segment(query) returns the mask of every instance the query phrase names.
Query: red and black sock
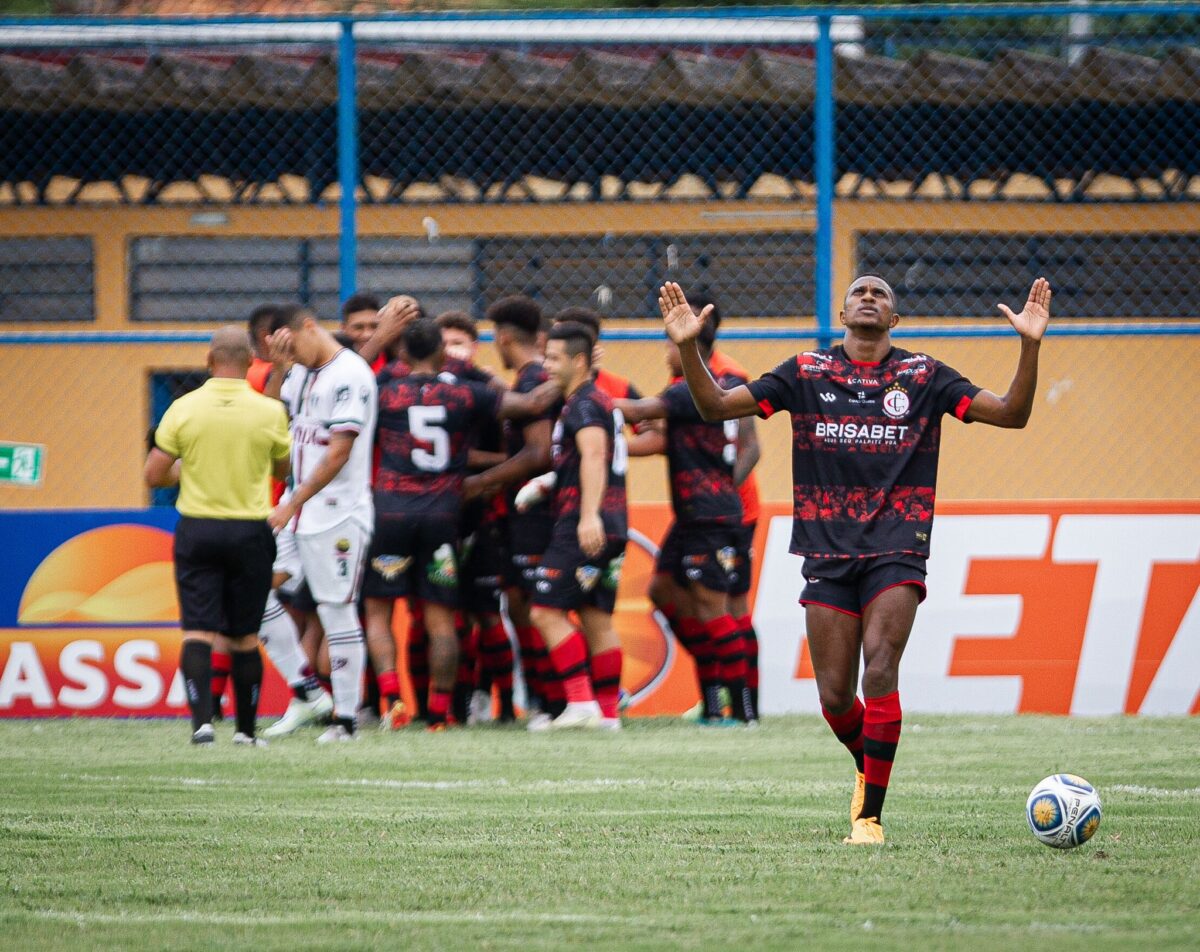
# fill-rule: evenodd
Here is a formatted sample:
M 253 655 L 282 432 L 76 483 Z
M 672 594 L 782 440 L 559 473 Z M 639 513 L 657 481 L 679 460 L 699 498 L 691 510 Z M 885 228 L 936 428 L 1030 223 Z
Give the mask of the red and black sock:
M 468 716 L 470 697 L 476 686 L 476 672 L 479 655 L 479 629 L 473 625 L 467 625 L 461 613 L 456 613 L 456 622 L 460 623 L 458 628 L 459 658 L 456 681 L 452 698 L 451 709 L 454 719 L 460 724 L 466 724 Z
M 380 704 L 382 692 L 374 665 L 368 653 L 365 668 L 365 688 L 361 708 L 366 709 L 378 714 L 380 710 Z
M 430 688 L 430 674 L 428 654 L 428 636 L 424 623 L 423 609 L 420 603 L 414 601 L 410 606 L 410 621 L 407 644 L 407 658 L 408 672 L 418 710 L 417 715 L 419 719 L 427 719 L 428 711 L 428 696 Z
M 236 730 L 249 737 L 255 737 L 257 712 L 264 670 L 261 652 L 257 646 L 249 651 L 234 651 L 231 656 L 231 675 L 234 689 L 236 706 Z
M 211 688 L 213 720 L 220 720 L 222 716 L 222 703 L 231 670 L 231 659 L 230 654 L 214 649 L 211 656 L 212 670 Z
M 619 716 L 618 706 L 619 702 L 620 680 L 623 656 L 620 647 L 601 652 L 592 657 L 590 666 L 592 683 L 597 701 L 605 718 L 615 718 Z
M 484 673 L 496 689 L 500 703 L 500 720 L 504 722 L 514 720 L 513 702 L 514 658 L 513 648 L 503 623 L 498 620 L 482 630 L 480 638 L 480 649 L 483 663 Z
M 543 681 L 541 658 L 545 652 L 540 633 L 534 625 L 516 627 L 519 646 L 522 673 L 525 683 L 529 706 L 544 708 L 546 699 Z
M 427 721 L 430 726 L 445 725 L 448 721 L 451 702 L 451 691 L 439 691 L 437 688 L 431 687 L 428 692 L 427 711 Z
M 550 662 L 561 683 L 565 701 L 569 703 L 589 702 L 596 699 L 589 676 L 587 643 L 583 635 L 578 631 L 574 631 L 549 652 Z
M 737 619 L 738 628 L 742 635 L 744 652 L 747 664 L 746 682 L 755 712 L 759 712 L 759 670 L 758 666 L 759 656 L 759 647 L 757 635 L 750 616 L 746 615 Z
M 709 636 L 703 623 L 693 618 L 681 618 L 676 629 L 679 641 L 692 656 L 695 663 L 703 707 L 703 717 L 708 718 L 721 716 L 719 697 L 720 681 L 719 682 L 720 669 Z
M 721 681 L 729 688 L 733 716 L 745 723 L 756 719 L 756 712 L 747 685 L 747 667 L 742 634 L 732 616 L 724 615 L 707 623 L 706 629 L 717 656 Z
M 377 676 L 378 689 L 385 705 L 386 710 L 390 711 L 400 698 L 400 687 L 399 680 L 396 670 L 380 672 Z
M 863 732 L 865 789 L 864 805 L 861 816 L 881 819 L 884 800 L 886 795 L 895 754 L 901 732 L 902 716 L 898 691 L 880 697 L 866 698 Z
M 822 706 L 822 714 L 840 742 L 845 746 L 855 760 L 856 768 L 859 772 L 864 772 L 864 745 L 863 732 L 865 708 L 861 700 L 856 696 L 850 709 L 840 714 L 834 714 Z

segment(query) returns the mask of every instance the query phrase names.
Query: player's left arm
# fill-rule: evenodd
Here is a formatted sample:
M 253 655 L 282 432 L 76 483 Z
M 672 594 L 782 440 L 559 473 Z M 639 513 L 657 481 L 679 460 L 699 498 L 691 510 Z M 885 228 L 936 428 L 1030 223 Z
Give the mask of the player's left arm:
M 498 419 L 510 419 L 539 416 L 547 412 L 561 395 L 561 390 L 556 381 L 548 380 L 526 393 L 520 393 L 507 389 L 500 396 L 496 414 Z
M 603 498 L 607 485 L 607 470 L 608 433 L 601 426 L 586 426 L 576 432 L 576 443 L 580 456 L 580 508 L 578 528 L 578 537 L 581 549 L 587 556 L 596 556 L 603 550 L 606 539 L 600 512 Z
M 490 496 L 509 485 L 520 484 L 537 475 L 546 472 L 551 463 L 551 425 L 548 419 L 539 419 L 526 422 L 523 428 L 524 446 L 512 457 L 504 458 L 484 472 L 468 477 L 464 482 L 463 489 L 464 497 L 468 499 L 481 495 Z
M 628 455 L 632 457 L 642 457 L 665 454 L 667 449 L 667 435 L 663 429 L 659 428 L 640 430 L 626 440 Z
M 272 529 L 282 529 L 296 514 L 301 507 L 334 479 L 349 459 L 354 442 L 358 434 L 357 430 L 343 430 L 331 434 L 327 451 L 321 462 L 307 479 L 295 488 L 290 499 L 279 504 L 274 510 L 268 520 Z
M 620 398 L 613 401 L 615 409 L 620 411 L 625 421 L 630 424 L 636 424 L 651 420 L 666 419 L 670 413 L 666 400 L 657 396 L 637 399 Z
M 757 434 L 755 417 L 746 417 L 738 421 L 738 433 L 735 463 L 733 471 L 733 479 L 736 486 L 741 486 L 749 476 L 759 461 L 761 452 Z
M 1033 284 L 1024 308 L 1020 313 L 1015 313 L 1003 304 L 997 305 L 1021 337 L 1021 349 L 1016 372 L 1007 392 L 1002 396 L 982 389 L 971 402 L 963 418 L 966 422 L 980 422 L 1004 428 L 1024 428 L 1030 416 L 1036 391 L 1039 350 L 1049 321 L 1052 292 L 1048 281 L 1039 277 Z

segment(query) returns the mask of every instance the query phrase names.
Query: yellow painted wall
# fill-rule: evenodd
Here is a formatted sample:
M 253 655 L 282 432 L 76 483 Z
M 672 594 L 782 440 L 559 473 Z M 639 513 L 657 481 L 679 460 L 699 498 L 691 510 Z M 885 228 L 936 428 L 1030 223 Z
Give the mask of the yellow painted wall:
M 1192 404 L 1200 377 L 1200 336 L 1177 337 L 1052 338 L 1044 345 L 1038 404 L 1028 429 L 1014 432 L 946 423 L 940 489 L 941 498 L 1200 498 L 1200 434 Z M 139 481 L 149 417 L 149 375 L 154 371 L 202 367 L 205 349 L 203 344 L 151 344 L 26 346 L 0 343 L 0 440 L 46 445 L 45 481 L 40 488 L 0 488 L 0 508 L 142 506 L 149 497 Z M 96 242 L 96 321 L 85 324 L 23 325 L 0 331 L 205 330 L 197 326 L 131 324 L 128 320 L 127 246 L 130 236 L 147 234 L 316 236 L 336 234 L 336 210 L 328 208 L 228 208 L 226 225 L 197 225 L 190 209 L 106 208 L 6 209 L 0 216 L 0 235 L 92 234 Z M 423 217 L 433 213 L 443 235 L 681 232 L 704 233 L 812 228 L 810 210 L 791 204 L 698 203 L 669 205 L 427 206 L 364 208 L 359 218 L 362 235 L 421 235 Z M 855 235 L 859 230 L 918 230 L 1031 232 L 1196 231 L 1200 226 L 1194 206 L 1077 206 L 864 202 L 839 202 L 835 209 L 837 244 L 834 287 L 839 293 L 852 276 Z M 1006 339 L 899 340 L 906 349 L 928 351 L 991 390 L 1005 390 L 1017 358 L 1016 340 Z M 790 495 L 790 444 L 786 422 L 776 419 L 759 424 L 764 456 L 759 469 L 765 499 L 786 500 Z M 661 343 L 608 343 L 605 364 L 633 378 L 644 392 L 656 392 L 665 380 Z M 792 342 L 731 342 L 726 349 L 753 373 L 763 372 L 796 351 Z M 634 499 L 666 499 L 662 461 L 633 461 L 630 480 Z M 811 315 L 752 321 L 752 327 L 812 325 Z M 1027 289 L 1014 287 L 1010 304 L 1019 305 Z M 647 327 L 646 321 L 613 322 L 611 326 Z

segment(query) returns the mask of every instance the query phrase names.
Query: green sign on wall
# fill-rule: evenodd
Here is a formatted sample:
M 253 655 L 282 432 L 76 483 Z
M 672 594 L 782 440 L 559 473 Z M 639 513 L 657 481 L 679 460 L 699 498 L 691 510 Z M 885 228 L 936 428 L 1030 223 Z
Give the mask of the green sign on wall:
M 31 486 L 39 485 L 42 479 L 43 471 L 44 447 L 40 445 L 0 443 L 0 484 Z

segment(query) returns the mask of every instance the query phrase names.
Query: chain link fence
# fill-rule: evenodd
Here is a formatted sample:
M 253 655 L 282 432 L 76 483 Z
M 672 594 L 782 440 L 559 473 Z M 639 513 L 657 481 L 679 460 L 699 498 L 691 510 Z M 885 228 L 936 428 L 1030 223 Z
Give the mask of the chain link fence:
M 838 298 L 856 272 L 881 272 L 898 291 L 903 347 L 927 349 L 993 390 L 1007 387 L 1017 347 L 994 305 L 1018 305 L 1036 275 L 1052 280 L 1057 334 L 1046 348 L 1040 404 L 1018 454 L 996 454 L 995 436 L 953 432 L 941 490 L 947 498 L 1200 496 L 1198 440 L 1179 440 L 1177 422 L 1144 411 L 1173 401 L 1178 373 L 1200 359 L 1200 6 L 1158 4 L 1120 15 L 1088 7 L 1067 16 L 1031 9 L 1012 16 L 903 10 L 635 13 L 488 17 L 446 13 L 353 20 L 0 21 L 0 399 L 10 408 L 0 440 L 47 446 L 46 478 L 38 490 L 0 487 L 2 506 L 141 505 L 140 448 L 163 400 L 202 367 L 206 334 L 265 302 L 303 302 L 336 325 L 340 303 L 352 290 L 417 294 L 430 312 L 461 309 L 480 317 L 499 296 L 528 292 L 550 312 L 581 303 L 605 314 L 606 362 L 651 393 L 666 381 L 654 289 L 667 278 L 719 301 L 723 347 L 755 375 L 796 350 L 836 338 Z M 790 497 L 786 428 L 763 425 L 762 489 L 769 500 Z M 666 497 L 657 463 L 636 470 L 635 496 Z

